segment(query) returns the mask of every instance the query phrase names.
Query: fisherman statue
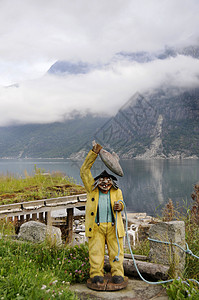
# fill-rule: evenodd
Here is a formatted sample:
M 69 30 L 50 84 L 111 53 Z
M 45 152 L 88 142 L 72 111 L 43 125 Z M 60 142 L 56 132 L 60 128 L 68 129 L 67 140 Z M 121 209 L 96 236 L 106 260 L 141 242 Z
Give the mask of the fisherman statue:
M 122 192 L 118 187 L 116 182 L 117 178 L 104 170 L 101 174 L 94 178 L 91 173 L 91 168 L 100 152 L 106 151 L 98 143 L 97 145 L 94 141 L 92 150 L 90 150 L 80 170 L 80 174 L 86 190 L 87 192 L 87 198 L 85 222 L 85 233 L 88 238 L 90 270 L 90 278 L 87 282 L 87 287 L 98 290 L 105 290 L 108 282 L 104 276 L 104 266 L 105 242 L 107 245 L 112 277 L 110 281 L 112 287 L 108 290 L 115 290 L 123 288 L 127 285 L 127 279 L 124 275 L 123 262 L 123 238 L 125 234 L 121 212 L 124 208 L 122 202 L 118 202 L 118 200 L 123 200 Z M 117 211 L 117 232 L 119 243 L 118 245 L 115 226 L 116 216 Z M 119 260 L 114 260 L 118 253 L 118 246 L 120 247 Z M 111 153 L 107 152 L 110 158 Z

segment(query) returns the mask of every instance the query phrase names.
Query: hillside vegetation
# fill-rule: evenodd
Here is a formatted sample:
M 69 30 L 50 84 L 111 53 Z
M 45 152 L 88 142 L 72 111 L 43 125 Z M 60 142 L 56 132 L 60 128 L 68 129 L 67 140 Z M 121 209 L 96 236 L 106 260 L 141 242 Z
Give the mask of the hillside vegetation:
M 65 176 L 61 173 L 57 172 L 50 174 L 46 174 L 41 170 L 35 167 L 35 172 L 34 176 L 30 176 L 26 175 L 26 178 L 15 177 L 7 175 L 8 176 L 0 176 L 0 205 L 6 204 L 17 203 L 36 200 L 66 196 L 80 194 L 85 193 L 85 189 L 81 186 L 76 184 L 73 179 Z
M 188 90 L 179 90 L 162 88 L 141 94 L 137 93 L 119 110 L 115 117 L 111 118 L 96 134 L 96 140 L 102 141 L 109 149 L 113 149 L 117 153 L 123 158 L 140 158 L 144 159 L 157 158 L 176 158 L 199 157 L 199 88 Z
M 92 140 L 93 133 L 105 123 L 107 119 L 106 117 L 97 117 L 90 115 L 83 117 L 79 116 L 64 122 L 60 122 L 45 124 L 30 124 L 4 127 L 0 127 L 0 157 L 26 158 L 24 157 L 33 158 L 55 158 L 59 157 L 68 158 L 73 153 L 77 152 L 87 140 Z
M 68 158 L 72 156 L 79 159 L 81 153 L 86 153 L 85 148 L 94 139 L 108 150 L 113 150 L 123 159 L 136 158 L 146 159 L 155 158 L 199 158 L 199 88 L 191 89 L 174 89 L 163 87 L 158 89 L 141 94 L 137 93 L 130 98 L 118 111 L 116 115 L 110 118 L 90 115 L 83 117 L 77 116 L 64 122 L 47 124 L 31 124 L 18 126 L 0 127 L 0 157 L 27 158 Z

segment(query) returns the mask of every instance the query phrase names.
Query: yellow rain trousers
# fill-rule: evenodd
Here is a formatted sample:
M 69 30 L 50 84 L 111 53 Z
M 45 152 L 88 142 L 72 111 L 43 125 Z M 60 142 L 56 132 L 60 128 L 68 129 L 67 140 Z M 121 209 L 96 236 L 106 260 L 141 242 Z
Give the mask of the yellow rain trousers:
M 111 267 L 111 273 L 113 277 L 115 275 L 124 277 L 123 262 L 123 255 L 124 257 L 123 248 L 123 238 L 119 238 L 120 250 L 119 261 L 113 261 L 115 257 L 118 253 L 118 246 L 115 231 L 115 226 L 111 222 L 107 223 L 100 223 L 100 225 L 94 224 L 93 232 L 93 236 L 89 238 L 89 251 L 90 273 L 90 277 L 92 278 L 95 276 L 104 276 L 104 272 L 103 268 L 104 266 L 105 244 L 105 240 L 108 248 L 109 260 Z

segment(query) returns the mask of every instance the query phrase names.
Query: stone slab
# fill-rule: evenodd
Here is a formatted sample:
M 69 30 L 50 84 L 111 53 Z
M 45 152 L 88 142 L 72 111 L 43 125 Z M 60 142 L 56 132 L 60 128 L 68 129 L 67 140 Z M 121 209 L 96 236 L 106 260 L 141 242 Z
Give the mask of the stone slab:
M 183 221 L 173 221 L 169 222 L 163 222 L 156 224 L 152 225 L 149 231 L 149 238 L 172 243 L 169 245 L 162 243 L 158 243 L 150 240 L 150 246 L 149 259 L 151 262 L 166 265 L 175 267 L 175 276 L 180 276 L 181 272 L 183 272 L 185 264 L 185 260 L 186 254 L 179 248 L 171 244 L 175 243 L 179 245 L 185 250 L 185 225 Z
M 151 300 L 167 300 L 169 299 L 164 288 L 160 285 L 152 285 L 148 284 L 143 281 L 130 278 L 129 277 L 127 287 L 121 290 L 115 291 L 97 291 L 89 289 L 86 285 L 87 284 L 75 284 L 70 286 L 70 290 L 74 291 L 78 296 L 81 300 L 88 300 L 86 299 L 95 300 L 101 300 L 105 299 L 110 300 L 112 299 L 117 300 Z

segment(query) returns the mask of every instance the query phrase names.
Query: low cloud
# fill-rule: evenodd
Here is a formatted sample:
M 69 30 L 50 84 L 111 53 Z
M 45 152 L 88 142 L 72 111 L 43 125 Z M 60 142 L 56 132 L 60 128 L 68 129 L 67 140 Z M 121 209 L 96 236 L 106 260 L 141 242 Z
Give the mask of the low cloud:
M 182 87 L 190 87 L 198 84 L 199 61 L 190 57 L 180 56 L 163 60 L 155 60 L 151 62 L 141 64 L 123 59 L 115 59 L 116 53 L 141 51 L 154 52 L 168 47 L 183 46 L 194 44 L 198 44 L 199 30 L 199 20 L 198 16 L 199 6 L 199 0 L 170 0 L 166 1 L 154 0 L 108 0 L 75 0 L 71 1 L 59 0 L 20 0 L 16 1 L 0 0 L 0 126 L 18 123 L 42 123 L 60 121 L 71 116 L 73 111 L 77 110 L 84 114 L 88 112 L 113 115 L 136 91 L 140 92 L 163 85 L 172 85 Z M 58 60 L 64 60 L 76 63 L 80 61 L 91 64 L 105 66 L 100 69 L 95 69 L 87 74 L 75 75 L 55 76 L 47 74 L 48 68 Z
M 179 54 L 177 57 L 164 60 L 156 60 L 142 64 L 125 60 L 115 62 L 99 70 L 97 69 L 86 74 L 58 76 L 48 74 L 37 80 L 30 80 L 22 83 L 18 86 L 14 85 L 6 88 L 2 87 L 0 90 L 0 126 L 16 123 L 46 123 L 58 121 L 63 121 L 65 117 L 69 119 L 75 109 L 82 114 L 89 112 L 102 115 L 105 114 L 113 115 L 117 113 L 118 109 L 136 92 L 144 93 L 146 91 L 162 86 L 169 86 L 183 88 L 193 88 L 199 84 L 199 60 Z

